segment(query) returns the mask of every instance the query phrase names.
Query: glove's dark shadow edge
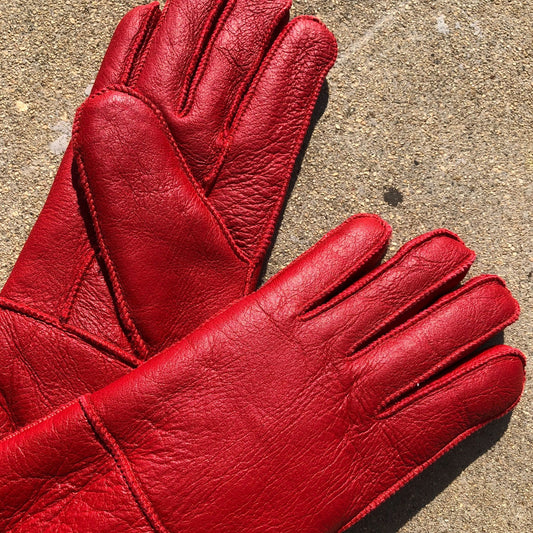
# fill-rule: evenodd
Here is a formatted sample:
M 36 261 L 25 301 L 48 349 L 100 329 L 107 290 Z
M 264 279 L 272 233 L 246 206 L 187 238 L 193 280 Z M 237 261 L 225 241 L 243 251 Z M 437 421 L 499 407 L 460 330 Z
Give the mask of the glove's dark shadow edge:
M 443 491 L 472 463 L 487 452 L 499 441 L 506 431 L 512 416 L 512 412 L 490 423 L 469 437 L 429 467 L 376 509 L 348 530 L 347 533 L 396 533 L 424 507 Z M 489 341 L 483 348 L 503 343 L 503 334 L 499 334 Z
M 302 164 L 310 142 L 317 124 L 326 110 L 329 102 L 329 86 L 326 78 L 322 87 L 311 117 L 311 121 L 298 156 L 296 160 L 285 198 L 272 235 L 269 246 L 266 251 L 259 279 L 258 287 L 262 286 L 267 280 L 265 277 L 272 251 L 277 239 L 287 204 L 293 192 L 294 186 L 302 168 Z
M 446 488 L 472 463 L 493 447 L 501 438 L 506 431 L 513 413 L 509 413 L 503 417 L 492 422 L 468 438 L 429 467 L 389 499 L 347 531 L 347 533 L 396 533 L 424 507 L 428 504 Z

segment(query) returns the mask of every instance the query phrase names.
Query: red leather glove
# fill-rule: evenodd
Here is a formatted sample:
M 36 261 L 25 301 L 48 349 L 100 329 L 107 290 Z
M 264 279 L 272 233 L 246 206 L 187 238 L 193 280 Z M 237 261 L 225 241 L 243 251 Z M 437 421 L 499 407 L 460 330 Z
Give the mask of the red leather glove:
M 467 271 L 474 257 L 458 238 L 443 229 L 413 240 L 385 265 L 376 266 L 385 249 L 390 230 L 378 217 L 358 216 L 343 224 L 254 294 L 244 298 L 175 345 L 125 377 L 0 443 L 0 527 L 6 531 L 88 531 L 246 532 L 323 533 L 345 530 L 467 435 L 510 410 L 520 398 L 524 379 L 524 358 L 516 349 L 499 345 L 478 353 L 483 343 L 517 318 L 519 307 L 499 277 L 479 276 L 457 290 L 452 290 Z
M 67 152 L 46 204 L 0 297 L 0 436 L 33 421 L 81 394 L 94 391 L 130 371 L 159 349 L 183 336 L 228 304 L 254 288 L 284 200 L 291 174 L 326 74 L 336 58 L 335 38 L 323 25 L 311 17 L 300 17 L 286 24 L 290 0 L 170 0 L 161 16 L 157 3 L 135 9 L 119 26 L 97 79 L 93 95 L 111 84 L 118 89 L 93 98 L 81 112 L 96 135 L 93 140 L 85 132 L 79 142 L 79 152 L 98 187 L 98 160 L 104 161 L 101 176 L 110 192 L 112 217 L 144 217 L 141 224 L 166 246 L 143 248 L 136 233 L 114 235 L 103 221 L 102 229 L 112 249 L 118 237 L 139 283 L 146 268 L 162 276 L 143 290 L 150 295 L 150 308 L 130 317 L 122 293 L 128 294 L 129 270 L 125 267 L 123 281 L 113 275 L 107 284 L 84 225 L 90 216 L 80 210 L 72 174 L 72 149 Z M 144 181 L 161 192 L 166 187 L 170 201 L 164 206 L 153 205 Z M 151 166 L 156 158 L 163 157 L 173 175 L 153 176 Z M 179 143 L 180 156 L 161 152 Z M 130 200 L 139 208 L 131 214 Z M 153 145 L 164 137 L 162 147 Z M 117 264 L 126 259 L 115 255 Z

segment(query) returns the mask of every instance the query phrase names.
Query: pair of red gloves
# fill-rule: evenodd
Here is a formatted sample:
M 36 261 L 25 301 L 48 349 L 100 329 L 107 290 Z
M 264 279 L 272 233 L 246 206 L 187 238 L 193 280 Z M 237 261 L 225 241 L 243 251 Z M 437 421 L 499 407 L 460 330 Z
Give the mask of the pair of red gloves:
M 467 435 L 510 410 L 520 398 L 524 379 L 524 357 L 515 349 L 501 345 L 482 351 L 484 343 L 518 317 L 518 306 L 500 278 L 483 275 L 457 289 L 475 257 L 454 234 L 442 229 L 415 239 L 380 266 L 390 235 L 390 226 L 374 215 L 352 217 L 252 295 L 260 273 L 322 83 L 336 56 L 335 39 L 321 23 L 307 16 L 288 22 L 288 0 L 170 0 L 161 14 L 156 3 L 135 9 L 124 18 L 114 36 L 91 96 L 81 108 L 75 122 L 73 147 L 68 150 L 44 209 L 1 295 L 0 441 L 0 527 L 1 531 L 311 532 L 344 531 Z

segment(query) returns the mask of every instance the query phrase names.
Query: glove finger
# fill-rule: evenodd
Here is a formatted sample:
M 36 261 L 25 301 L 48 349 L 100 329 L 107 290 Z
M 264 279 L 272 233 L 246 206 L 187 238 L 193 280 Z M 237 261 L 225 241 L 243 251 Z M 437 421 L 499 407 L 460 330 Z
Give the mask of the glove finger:
M 110 85 L 122 83 L 127 83 L 130 76 L 134 70 L 136 61 L 161 15 L 158 2 L 152 3 L 134 8 L 126 14 L 117 27 L 93 87 L 92 93 L 94 94 Z
M 452 289 L 465 277 L 476 255 L 465 246 L 457 236 L 446 230 L 438 230 L 422 236 L 405 245 L 392 259 L 351 286 L 331 300 L 307 313 L 304 318 L 312 321 L 314 327 L 326 334 L 337 351 L 343 354 L 352 354 L 401 322 L 412 316 L 440 296 Z
M 307 132 L 312 114 L 326 75 L 334 63 L 337 49 L 335 39 L 325 26 L 312 17 L 300 17 L 293 20 L 277 39 L 243 102 L 233 123 L 227 151 L 210 193 L 210 199 L 232 233 L 236 241 L 250 258 L 260 262 L 265 253 L 284 201 L 295 163 Z
M 197 69 L 200 59 L 220 16 L 230 0 L 169 0 L 166 4 L 159 23 L 141 60 L 142 68 L 137 71 L 137 77 L 131 81 L 140 92 L 145 95 L 164 111 L 167 116 L 172 115 L 187 89 L 187 80 L 191 78 Z
M 520 352 L 507 346 L 497 346 L 476 357 L 396 403 L 385 406 L 378 414 L 375 436 L 381 435 L 382 442 L 374 442 L 374 448 L 379 456 L 379 465 L 386 465 L 386 473 L 374 472 L 374 482 L 365 493 L 364 509 L 350 522 L 356 522 L 444 454 L 478 429 L 512 409 L 518 401 L 524 387 L 524 357 Z
M 190 176 L 170 133 L 157 110 L 143 97 L 125 88 L 127 92 L 109 91 L 89 99 L 78 114 L 75 126 L 75 143 L 80 179 L 98 244 L 113 290 L 120 315 L 134 348 L 140 357 L 145 357 L 171 344 L 201 324 L 215 312 L 243 295 L 247 284 L 249 264 L 239 253 L 226 230 L 219 222 L 198 186 Z
M 460 289 L 448 295 L 429 308 L 356 355 L 353 363 L 358 375 L 363 376 L 361 386 L 370 393 L 365 400 L 371 412 L 379 406 L 389 403 L 415 389 L 422 383 L 465 358 L 484 343 L 518 318 L 520 308 L 502 280 L 494 276 L 481 276 L 471 281 Z
M 187 85 L 191 88 L 182 97 L 177 109 L 183 117 L 187 131 L 187 138 L 195 138 L 195 144 L 222 148 L 224 128 L 233 115 L 233 110 L 239 103 L 244 92 L 259 68 L 262 61 L 280 27 L 288 18 L 291 0 L 236 0 L 229 3 L 219 21 L 192 80 Z M 198 130 L 194 136 L 190 132 L 190 128 Z M 209 128 L 204 127 L 209 123 Z
M 440 427 L 445 427 L 448 442 L 470 428 L 489 421 L 502 415 L 515 405 L 522 393 L 525 377 L 524 372 L 525 358 L 518 350 L 504 345 L 499 345 L 489 349 L 447 372 L 436 379 L 423 384 L 415 391 L 402 397 L 394 402 L 381 405 L 379 416 L 403 421 L 424 419 L 423 427 L 433 427 L 436 435 Z M 450 428 L 450 421 L 459 424 L 460 431 Z
M 282 271 L 268 281 L 266 285 L 274 282 L 279 289 L 274 292 L 274 297 L 281 302 L 280 309 L 288 310 L 292 313 L 301 314 L 330 298 L 353 280 L 363 275 L 380 261 L 386 250 L 391 232 L 390 226 L 376 215 L 357 215 L 352 217 L 325 236 L 321 240 Z

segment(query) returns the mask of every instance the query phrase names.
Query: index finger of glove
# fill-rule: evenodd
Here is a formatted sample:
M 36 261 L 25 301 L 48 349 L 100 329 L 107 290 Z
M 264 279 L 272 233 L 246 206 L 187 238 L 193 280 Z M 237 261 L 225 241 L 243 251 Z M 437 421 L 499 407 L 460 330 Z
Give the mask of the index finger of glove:
M 378 216 L 361 214 L 352 217 L 332 231 L 285 269 L 268 281 L 267 285 L 272 287 L 272 295 L 280 309 L 289 309 L 294 313 L 299 315 L 327 300 L 353 281 L 367 272 L 379 262 L 385 253 L 391 233 L 391 227 Z
M 327 73 L 335 61 L 337 48 L 334 36 L 324 25 L 314 18 L 302 16 L 295 19 L 288 24 L 272 46 L 244 99 L 230 128 L 227 148 L 220 166 L 210 179 L 213 187 L 208 196 L 230 230 L 235 240 L 247 256 L 261 263 L 288 189 L 296 160 L 309 127 L 312 113 Z

